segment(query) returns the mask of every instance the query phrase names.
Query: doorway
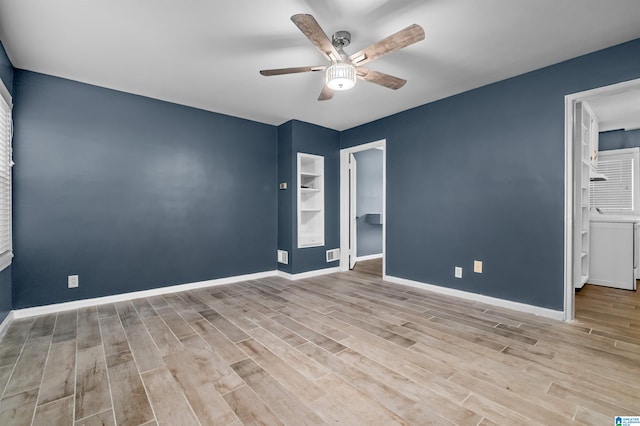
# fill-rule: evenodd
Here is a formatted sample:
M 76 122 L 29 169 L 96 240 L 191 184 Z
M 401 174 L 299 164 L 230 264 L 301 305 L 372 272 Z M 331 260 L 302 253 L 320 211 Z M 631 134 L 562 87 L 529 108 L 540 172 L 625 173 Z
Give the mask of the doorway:
M 564 319 L 569 322 L 575 319 L 575 289 L 583 286 L 578 282 L 585 279 L 584 270 L 585 261 L 589 255 L 589 250 L 584 251 L 584 245 L 588 246 L 588 242 L 581 241 L 589 231 L 589 216 L 590 204 L 588 199 L 589 190 L 585 191 L 584 185 L 580 183 L 589 182 L 589 176 L 585 176 L 585 168 L 588 174 L 590 169 L 581 165 L 581 156 L 583 140 L 577 129 L 582 114 L 581 109 L 584 104 L 597 103 L 604 99 L 622 99 L 624 94 L 636 92 L 640 94 L 640 79 L 620 83 L 573 94 L 565 96 L 565 255 L 564 263 L 565 267 L 564 288 Z M 618 105 L 620 111 L 627 109 L 623 105 Z M 586 220 L 584 213 L 585 209 L 587 213 Z M 617 111 L 614 107 L 609 111 Z M 623 112 L 619 112 L 617 116 L 621 116 Z M 640 114 L 635 114 L 639 119 Z
M 383 279 L 386 274 L 385 252 L 386 248 L 386 140 L 382 140 L 340 150 L 340 223 L 341 247 L 340 268 L 344 272 L 353 269 L 360 262 L 367 262 L 366 271 L 381 264 Z

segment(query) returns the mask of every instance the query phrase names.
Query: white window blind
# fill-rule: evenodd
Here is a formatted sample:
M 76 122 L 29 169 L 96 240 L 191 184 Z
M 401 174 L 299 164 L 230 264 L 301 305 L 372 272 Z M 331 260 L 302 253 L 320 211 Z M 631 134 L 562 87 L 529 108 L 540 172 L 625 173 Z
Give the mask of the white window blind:
M 12 148 L 11 144 L 12 134 L 12 124 L 11 107 L 4 97 L 0 95 L 0 269 L 3 269 L 11 263 L 12 253 L 12 175 L 11 171 L 12 165 Z
M 599 209 L 603 212 L 633 212 L 634 208 L 634 159 L 632 155 L 621 157 L 620 158 L 603 160 L 602 157 L 598 163 L 597 171 L 607 177 L 607 181 L 592 181 L 590 187 L 591 206 Z

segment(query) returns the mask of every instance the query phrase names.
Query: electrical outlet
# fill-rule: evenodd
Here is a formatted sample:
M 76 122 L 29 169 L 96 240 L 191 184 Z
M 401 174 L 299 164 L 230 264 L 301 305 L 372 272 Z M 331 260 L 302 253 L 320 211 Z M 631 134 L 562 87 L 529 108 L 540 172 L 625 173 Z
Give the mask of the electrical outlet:
M 455 270 L 455 274 L 454 274 L 456 278 L 462 278 L 463 271 L 462 267 L 457 267 L 456 265 Z
M 474 272 L 477 273 L 482 273 L 483 269 L 483 263 L 482 261 L 474 260 Z
M 79 276 L 77 275 L 69 275 L 68 278 L 68 288 L 77 288 L 79 285 Z

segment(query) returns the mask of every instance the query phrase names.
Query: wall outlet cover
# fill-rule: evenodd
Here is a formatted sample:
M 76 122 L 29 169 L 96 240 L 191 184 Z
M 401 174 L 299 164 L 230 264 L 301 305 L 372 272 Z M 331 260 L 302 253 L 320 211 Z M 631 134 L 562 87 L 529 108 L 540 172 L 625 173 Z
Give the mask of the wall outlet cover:
M 68 288 L 77 288 L 79 285 L 79 276 L 77 275 L 69 275 L 68 278 Z
M 455 273 L 454 274 L 456 278 L 462 278 L 463 270 L 462 272 L 462 267 L 457 267 L 456 265 L 455 269 Z
M 477 273 L 482 273 L 483 269 L 483 263 L 482 261 L 474 260 L 474 272 Z

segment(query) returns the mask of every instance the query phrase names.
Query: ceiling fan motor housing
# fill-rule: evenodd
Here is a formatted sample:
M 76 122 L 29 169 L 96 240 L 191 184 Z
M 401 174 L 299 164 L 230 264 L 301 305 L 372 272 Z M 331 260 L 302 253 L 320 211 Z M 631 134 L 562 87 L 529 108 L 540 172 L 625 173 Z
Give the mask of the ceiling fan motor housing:
M 333 46 L 339 49 L 343 48 L 349 45 L 351 41 L 351 33 L 347 31 L 338 31 L 332 35 L 332 42 Z

